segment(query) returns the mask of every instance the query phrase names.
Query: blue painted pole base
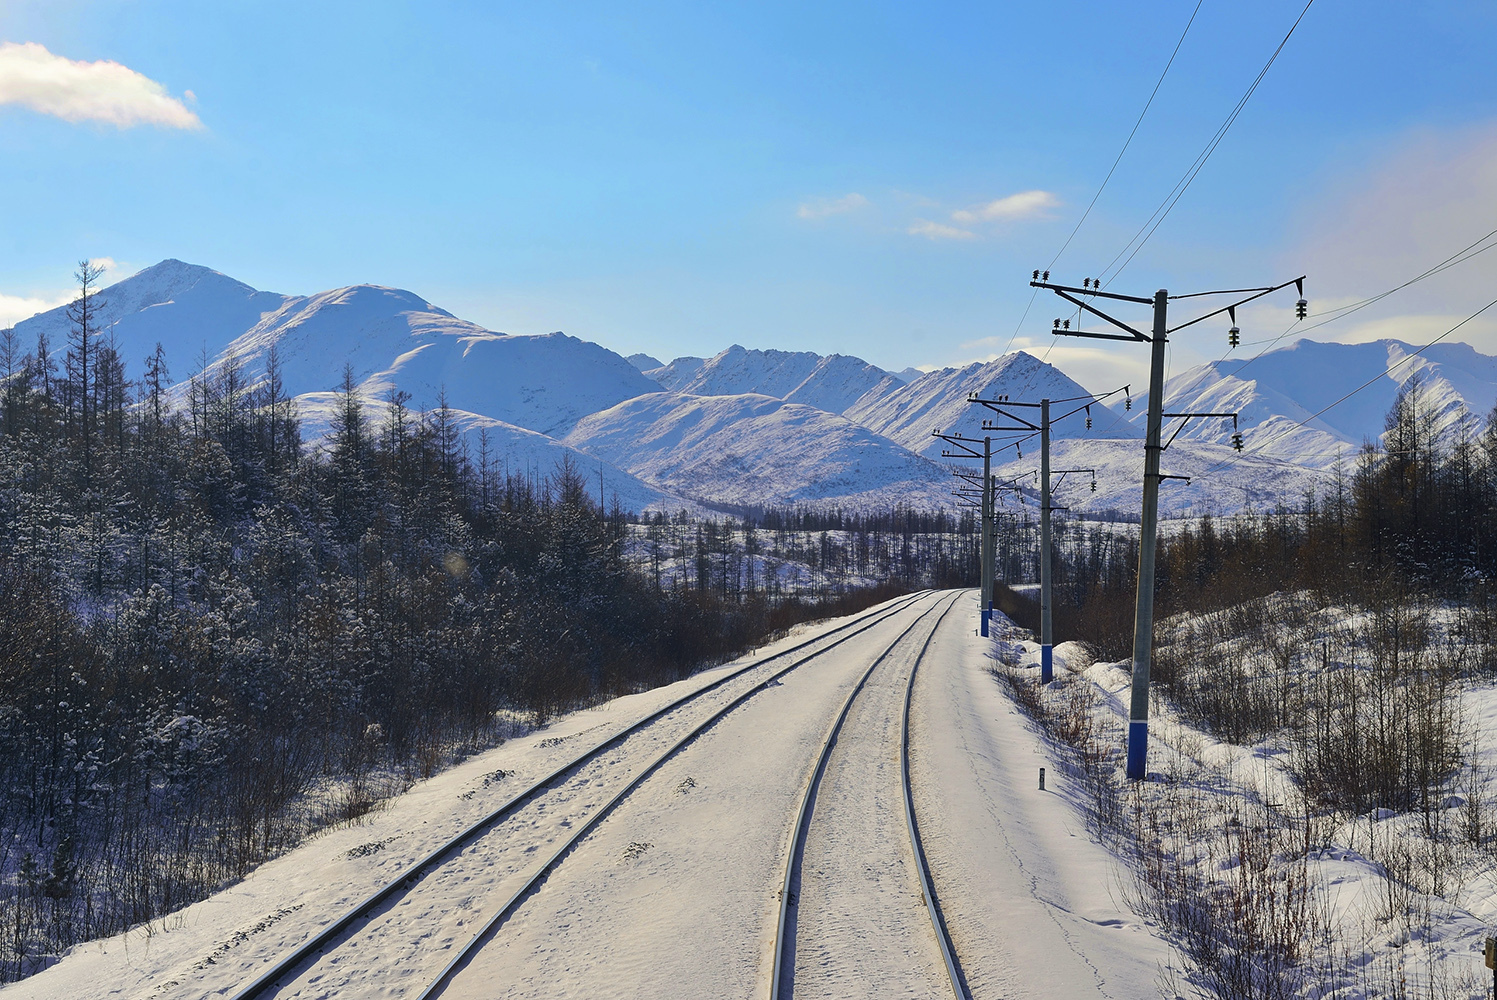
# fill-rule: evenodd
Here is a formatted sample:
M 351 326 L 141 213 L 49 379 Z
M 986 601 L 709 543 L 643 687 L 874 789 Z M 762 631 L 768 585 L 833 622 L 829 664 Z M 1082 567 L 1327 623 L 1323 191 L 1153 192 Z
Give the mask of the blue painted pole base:
M 1126 772 L 1128 779 L 1139 780 L 1146 778 L 1147 727 L 1147 720 L 1130 720 L 1128 732 L 1127 761 Z
M 989 634 L 990 611 L 984 608 L 981 613 L 981 635 L 986 638 Z
M 1051 645 L 1046 644 L 1041 646 L 1041 682 L 1047 684 L 1053 680 L 1053 649 Z

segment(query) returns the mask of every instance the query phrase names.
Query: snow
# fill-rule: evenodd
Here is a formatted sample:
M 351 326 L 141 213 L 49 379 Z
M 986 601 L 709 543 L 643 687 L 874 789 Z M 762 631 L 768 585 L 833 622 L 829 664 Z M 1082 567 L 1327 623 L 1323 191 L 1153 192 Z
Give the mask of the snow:
M 1239 453 L 1224 445 L 1185 439 L 1182 434 L 1162 455 L 1161 473 L 1197 477 L 1190 481 L 1166 480 L 1159 485 L 1160 517 L 1194 517 L 1252 511 L 1271 511 L 1279 505 L 1301 510 L 1306 493 L 1323 487 L 1327 478 L 1317 471 L 1254 454 Z M 1097 491 L 1090 491 L 1091 475 L 1075 473 L 1064 478 L 1052 475 L 1053 503 L 1076 513 L 1108 518 L 1116 514 L 1138 518 L 1142 503 L 1144 448 L 1138 439 L 1063 439 L 1052 444 L 1051 469 L 1094 469 L 1096 474 Z M 1011 493 L 1000 494 L 1000 510 L 1039 516 L 1038 442 L 1031 442 L 1018 459 L 1010 449 L 994 465 L 994 473 L 1002 481 L 1018 478 L 1025 497 L 1021 504 Z
M 693 395 L 734 395 L 751 393 L 775 397 L 839 413 L 892 375 L 858 358 L 836 354 L 824 357 L 813 352 L 789 352 L 774 350 L 748 350 L 735 344 L 709 359 L 683 357 L 644 373 L 667 389 Z
M 1043 794 L 1034 789 L 1035 766 L 1047 760 L 1048 744 L 1016 715 L 987 671 L 992 645 L 975 637 L 976 604 L 968 593 L 927 597 L 758 692 L 665 763 L 579 844 L 448 986 L 446 996 L 757 996 L 763 990 L 777 911 L 776 895 L 797 801 L 832 718 L 872 659 L 919 615 L 957 596 L 919 669 L 911 720 L 917 810 L 938 894 L 974 997 L 1138 997 L 1150 995 L 1169 949 L 1117 899 L 1118 862 L 1085 833 L 1084 813 L 1062 782 Z M 47 971 L 0 991 L 8 998 L 154 996 L 169 999 L 223 995 L 444 839 L 531 781 L 678 695 L 716 680 L 727 667 L 578 713 L 472 759 L 414 788 L 356 824 L 334 829 L 253 872 L 245 881 L 152 926 L 78 947 Z M 914 880 L 897 800 L 897 703 L 913 659 L 908 649 L 885 659 L 849 721 L 823 785 L 806 859 L 800 934 L 800 995 L 883 996 L 903 985 L 925 996 L 939 993 L 939 954 Z M 583 767 L 381 912 L 278 996 L 408 996 L 507 894 L 506 887 L 675 733 L 711 708 L 695 702 Z M 718 703 L 742 688 L 730 684 L 705 700 Z M 816 626 L 778 644 L 782 648 L 824 628 Z
M 870 391 L 892 378 L 888 373 L 857 358 L 840 355 L 823 357 L 802 382 L 783 396 L 787 401 L 808 404 L 833 413 L 842 413 Z
M 706 362 L 704 358 L 689 356 L 675 358 L 671 363 L 649 370 L 645 370 L 643 374 L 667 390 L 679 390 L 695 378 L 697 374 Z
M 974 363 L 963 368 L 933 371 L 903 386 L 876 388 L 848 408 L 844 415 L 911 450 L 931 458 L 939 457 L 946 445 L 931 435 L 934 430 L 982 439 L 984 419 L 1002 420 L 997 414 L 967 401 L 973 392 L 991 400 L 1006 395 L 1016 401 L 1033 402 L 1089 397 L 1090 393 L 1058 369 L 1020 351 L 987 363 Z M 1093 429 L 1086 429 L 1086 411 L 1064 416 L 1085 400 L 1056 406 L 1052 414 L 1052 438 L 1089 437 L 1129 438 L 1142 436 L 1122 416 L 1103 404 L 1092 404 Z M 1019 412 L 1020 416 L 1038 425 L 1038 409 Z M 994 433 L 995 443 L 1021 435 Z
M 481 435 L 486 432 L 489 460 L 499 477 L 517 473 L 538 479 L 553 475 L 564 460 L 570 460 L 589 485 L 593 496 L 608 510 L 616 499 L 623 510 L 639 513 L 658 511 L 674 514 L 682 510 L 698 516 L 709 512 L 698 502 L 650 484 L 611 463 L 567 445 L 555 438 L 483 415 L 453 408 L 449 413 L 471 462 L 476 466 L 482 457 Z M 310 393 L 296 398 L 304 442 L 314 447 L 323 446 L 341 404 L 337 393 Z M 377 398 L 364 400 L 365 411 L 376 426 L 384 425 L 388 408 L 385 402 Z
M 1349 460 L 1364 443 L 1381 441 L 1387 415 L 1403 385 L 1418 375 L 1437 430 L 1445 433 L 1463 424 L 1481 423 L 1497 402 L 1497 357 L 1487 356 L 1462 343 L 1436 343 L 1389 375 L 1386 370 L 1415 354 L 1417 346 L 1391 339 L 1358 344 L 1321 343 L 1305 339 L 1257 358 L 1233 358 L 1197 366 L 1166 381 L 1165 410 L 1176 412 L 1239 412 L 1240 429 L 1253 451 L 1318 469 L 1329 469 L 1338 459 Z M 1201 421 L 1188 426 L 1182 437 L 1226 443 L 1231 433 L 1230 421 Z M 1135 425 L 1143 419 L 1144 407 L 1136 404 Z
M 408 393 L 411 410 L 435 409 L 443 398 L 469 429 L 486 424 L 512 448 L 511 464 L 531 463 L 537 456 L 588 453 L 610 464 L 626 507 L 677 510 L 683 502 L 736 506 L 807 502 L 871 508 L 897 499 L 932 507 L 950 506 L 946 478 L 915 457 L 938 458 L 944 447 L 931 430 L 983 437 L 982 421 L 1001 417 L 966 401 L 970 393 L 1025 401 L 1083 398 L 1088 392 L 1058 369 L 1022 352 L 959 368 L 891 374 L 856 357 L 730 347 L 709 359 L 685 356 L 664 364 L 644 353 L 626 359 L 598 345 L 559 333 L 521 337 L 497 333 L 454 316 L 410 291 L 366 283 L 304 296 L 262 291 L 206 267 L 168 259 L 102 290 L 101 313 L 133 372 L 160 341 L 183 399 L 184 381 L 204 362 L 218 371 L 233 358 L 253 381 L 276 347 L 286 389 L 310 420 L 306 438 L 314 443 L 327 424 L 328 403 L 346 364 L 374 413 L 394 390 Z M 1237 412 L 1247 452 L 1230 454 L 1230 419 L 1191 420 L 1166 456 L 1167 473 L 1205 476 L 1190 485 L 1171 480 L 1161 496 L 1165 513 L 1214 512 L 1294 504 L 1338 462 L 1348 466 L 1364 441 L 1378 441 L 1399 387 L 1417 374 L 1437 430 L 1476 429 L 1497 401 L 1497 360 L 1461 343 L 1438 343 L 1388 377 L 1385 370 L 1417 349 L 1401 340 L 1339 345 L 1303 340 L 1250 361 L 1244 356 L 1198 366 L 1167 381 L 1165 407 L 1172 412 Z M 1056 403 L 1054 464 L 1099 469 L 1099 490 L 1074 499 L 1079 511 L 1137 511 L 1146 387 L 1136 385 L 1131 412 L 1112 400 L 1091 407 L 1092 428 L 1074 403 Z M 1005 477 L 1031 470 L 1037 441 L 1017 442 L 1023 433 L 992 432 Z M 24 345 L 43 332 L 59 351 L 69 335 L 66 309 L 58 308 L 16 324 Z M 519 428 L 566 441 L 553 447 L 502 428 Z M 797 410 L 744 402 L 767 397 Z M 671 406 L 655 398 L 661 388 L 677 393 Z M 712 404 L 685 402 L 710 396 L 731 402 Z M 694 421 L 704 426 L 688 435 L 682 425 Z M 872 432 L 860 438 L 847 422 Z
M 888 507 L 897 501 L 931 506 L 945 505 L 949 478 L 938 466 L 841 417 L 815 408 L 762 395 L 694 396 L 675 393 L 658 393 L 633 399 L 583 419 L 564 440 L 568 444 L 606 459 L 655 485 L 693 498 L 742 505 L 781 504 L 837 499 L 848 508 L 864 503 Z
M 411 394 L 411 409 L 435 409 L 444 390 L 450 406 L 548 434 L 563 433 L 584 415 L 640 393 L 656 391 L 657 386 L 624 359 L 598 345 L 559 333 L 533 337 L 505 336 L 460 319 L 406 290 L 360 284 L 303 297 L 260 292 L 205 267 L 167 260 L 101 291 L 102 315 L 112 325 L 126 359 L 136 364 L 162 342 L 174 377 L 179 383 L 195 370 L 205 351 L 213 368 L 234 357 L 253 375 L 262 371 L 272 345 L 280 356 L 286 393 L 298 396 L 337 389 L 346 363 L 365 396 L 382 397 L 395 387 Z M 18 325 L 18 332 L 28 339 L 45 330 L 55 346 L 64 343 L 68 326 L 65 309 L 55 309 Z

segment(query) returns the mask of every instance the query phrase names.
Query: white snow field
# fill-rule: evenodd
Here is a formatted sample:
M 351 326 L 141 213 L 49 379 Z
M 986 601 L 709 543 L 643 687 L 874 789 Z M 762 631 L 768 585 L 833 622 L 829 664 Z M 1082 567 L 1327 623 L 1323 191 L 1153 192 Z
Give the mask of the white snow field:
M 389 902 L 264 997 L 414 997 L 566 838 L 601 816 L 444 985 L 445 997 L 760 997 L 768 994 L 781 883 L 796 810 L 834 718 L 871 664 L 887 650 L 851 707 L 819 788 L 804 853 L 797 911 L 794 997 L 950 996 L 938 945 L 921 895 L 900 804 L 898 705 L 918 657 L 910 721 L 915 807 L 938 901 L 972 997 L 1151 997 L 1170 949 L 1118 900 L 1119 863 L 1085 833 L 1084 805 L 1057 778 L 1041 793 L 1035 779 L 1050 746 L 1014 710 L 989 672 L 992 644 L 976 637 L 976 602 L 970 591 L 901 598 L 864 614 L 858 625 L 819 640 L 848 619 L 811 625 L 745 659 L 665 687 L 581 710 L 426 781 L 355 824 L 330 830 L 227 890 L 146 928 L 76 947 L 51 969 L 0 991 L 0 997 L 232 997 L 270 965 L 467 825 L 568 760 L 584 762 Z M 590 757 L 587 751 L 682 695 L 705 688 L 742 666 L 810 639 L 806 650 L 751 669 Z M 675 741 L 739 696 L 743 702 L 651 769 Z M 643 780 L 609 812 L 599 806 L 643 774 Z

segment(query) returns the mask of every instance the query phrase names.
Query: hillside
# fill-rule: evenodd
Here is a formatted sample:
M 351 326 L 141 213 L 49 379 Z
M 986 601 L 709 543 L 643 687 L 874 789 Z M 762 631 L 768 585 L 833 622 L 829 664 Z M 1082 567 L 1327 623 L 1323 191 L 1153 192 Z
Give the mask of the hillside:
M 943 444 L 931 435 L 934 430 L 982 437 L 982 420 L 996 415 L 967 401 L 973 392 L 989 399 L 1004 395 L 1020 401 L 1071 400 L 1089 395 L 1088 391 L 1056 368 L 1020 351 L 987 363 L 974 363 L 963 368 L 934 371 L 902 386 L 885 383 L 866 394 L 844 412 L 846 417 L 926 457 L 939 457 Z M 1061 418 L 1080 403 L 1058 404 L 1052 412 L 1052 433 L 1056 437 L 1128 438 L 1142 436 L 1123 417 L 1104 405 L 1092 405 L 1093 427 L 1088 431 L 1084 409 Z M 1027 435 L 994 434 L 996 448 L 1001 440 Z M 1028 418 L 1038 424 L 1037 409 Z
M 627 401 L 583 419 L 564 440 L 568 444 L 604 458 L 655 485 L 689 497 L 749 506 L 833 500 L 850 508 L 903 503 L 945 505 L 949 479 L 940 467 L 841 417 L 816 408 L 757 394 L 698 396 L 661 392 Z
M 1322 343 L 1304 340 L 1256 359 L 1230 359 L 1197 366 L 1170 379 L 1165 386 L 1166 411 L 1235 411 L 1250 451 L 1313 468 L 1326 468 L 1355 454 L 1365 442 L 1379 442 L 1384 431 L 1386 418 L 1402 387 L 1415 377 L 1420 381 L 1422 402 L 1429 410 L 1435 431 L 1446 433 L 1463 426 L 1481 426 L 1497 401 L 1497 360 L 1461 343 L 1436 343 L 1388 376 L 1387 369 L 1414 354 L 1417 346 L 1391 339 L 1359 344 Z M 1229 421 L 1196 421 L 1180 437 L 1226 444 L 1232 431 Z M 1143 408 L 1136 404 L 1132 422 L 1141 429 Z

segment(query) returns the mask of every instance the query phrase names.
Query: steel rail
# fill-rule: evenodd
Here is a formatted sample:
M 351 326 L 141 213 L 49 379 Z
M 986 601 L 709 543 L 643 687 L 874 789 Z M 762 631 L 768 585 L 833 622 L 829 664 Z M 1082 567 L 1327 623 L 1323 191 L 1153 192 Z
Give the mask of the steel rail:
M 918 829 L 909 770 L 910 716 L 915 681 L 920 665 L 936 632 L 934 628 L 917 656 L 906 687 L 901 724 L 901 779 L 906 826 L 915 860 L 921 893 L 939 946 L 955 1000 L 969 1000 L 954 946 L 933 889 L 929 865 Z
M 809 829 L 812 809 L 821 781 L 844 722 L 853 704 L 874 671 L 924 618 L 936 610 L 934 606 L 918 617 L 872 662 L 849 694 L 839 714 L 825 737 L 820 755 L 807 780 L 800 802 L 786 859 L 782 886 L 779 895 L 779 910 L 770 975 L 769 1000 L 780 1000 L 783 986 L 787 979 L 793 981 L 794 968 L 785 968 L 787 936 L 790 908 L 799 904 L 798 898 L 793 898 L 792 885 Z M 948 604 L 937 621 L 936 629 L 962 595 L 956 594 Z M 928 637 L 920 655 L 931 641 Z
M 886 616 L 838 639 L 829 645 L 778 669 L 765 680 L 739 695 L 704 719 L 673 744 L 664 750 L 577 828 L 576 832 L 557 848 L 508 899 L 451 958 L 437 975 L 413 1000 L 428 1000 L 442 991 L 453 975 L 489 937 L 492 933 L 563 859 L 575 845 L 605 818 L 627 796 L 662 765 L 728 713 L 778 679 L 796 668 L 911 606 L 929 592 L 921 592 Z M 917 622 L 928 612 L 922 612 Z
M 326 926 L 235 993 L 229 1000 L 251 1000 L 331 946 L 336 938 L 389 899 L 413 887 L 456 852 L 547 790 L 549 786 L 674 710 L 762 666 L 802 650 L 846 630 L 856 629 L 791 665 L 796 666 L 899 613 L 925 597 L 929 591 L 920 591 L 882 604 L 849 621 L 792 646 L 749 663 L 700 688 L 679 697 L 562 764 L 454 835 Z M 772 675 L 771 680 L 791 668 Z

